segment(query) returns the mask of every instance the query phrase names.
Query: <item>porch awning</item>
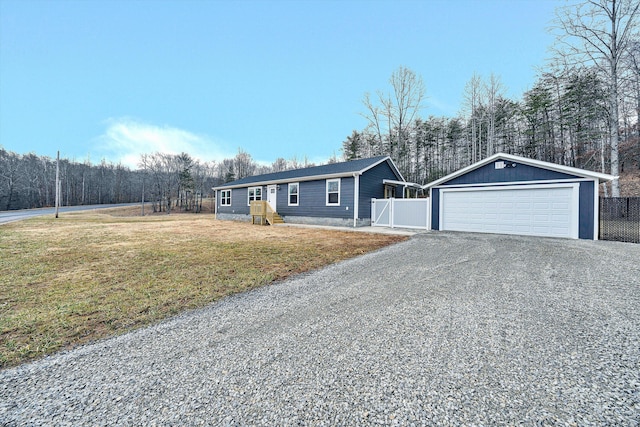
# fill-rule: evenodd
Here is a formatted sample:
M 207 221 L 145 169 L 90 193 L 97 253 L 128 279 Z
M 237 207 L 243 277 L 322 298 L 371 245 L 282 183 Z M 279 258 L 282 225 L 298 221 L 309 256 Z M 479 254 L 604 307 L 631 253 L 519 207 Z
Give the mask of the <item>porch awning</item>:
M 410 182 L 393 180 L 387 179 L 383 179 L 383 184 L 395 185 L 399 185 L 405 187 L 409 187 L 418 189 L 422 189 L 422 186 L 419 184 Z

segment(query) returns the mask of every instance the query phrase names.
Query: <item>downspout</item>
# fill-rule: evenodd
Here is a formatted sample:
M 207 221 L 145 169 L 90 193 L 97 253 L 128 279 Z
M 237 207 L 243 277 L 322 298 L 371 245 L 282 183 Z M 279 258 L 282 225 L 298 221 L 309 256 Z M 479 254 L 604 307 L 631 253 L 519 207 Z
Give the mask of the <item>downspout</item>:
M 214 203 L 215 201 L 214 208 L 214 214 L 217 220 L 217 215 L 218 197 L 217 198 L 218 191 L 214 188 L 213 187 L 214 193 Z
M 355 173 L 353 174 L 354 180 L 354 200 L 353 227 L 356 228 L 357 226 L 357 221 L 359 209 L 359 173 Z

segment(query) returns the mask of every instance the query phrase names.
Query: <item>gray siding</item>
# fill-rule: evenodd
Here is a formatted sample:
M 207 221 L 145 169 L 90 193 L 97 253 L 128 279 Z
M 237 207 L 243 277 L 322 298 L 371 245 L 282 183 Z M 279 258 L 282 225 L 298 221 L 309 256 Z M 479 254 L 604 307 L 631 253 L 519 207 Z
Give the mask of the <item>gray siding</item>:
M 248 188 L 238 188 L 232 190 L 231 206 L 220 206 L 220 194 L 221 190 L 217 190 L 216 197 L 217 202 L 218 206 L 217 209 L 219 213 L 234 214 L 250 214 L 250 210 L 247 202 L 248 192 Z
M 467 184 L 490 183 L 525 181 L 535 181 L 563 179 L 575 179 L 579 177 L 563 173 L 519 163 L 516 163 L 516 167 L 500 169 L 495 169 L 495 161 L 479 168 L 452 179 L 440 185 L 443 186 Z

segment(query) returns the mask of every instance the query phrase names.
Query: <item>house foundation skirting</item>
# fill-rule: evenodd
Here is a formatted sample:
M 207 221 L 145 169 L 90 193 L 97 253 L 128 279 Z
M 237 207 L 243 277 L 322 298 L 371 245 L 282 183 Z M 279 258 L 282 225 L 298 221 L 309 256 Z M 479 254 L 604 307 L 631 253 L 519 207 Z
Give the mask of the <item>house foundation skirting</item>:
M 283 216 L 285 223 L 317 225 L 337 226 L 346 227 L 353 227 L 353 219 L 340 218 L 318 217 L 296 216 Z M 251 215 L 243 214 L 218 213 L 216 218 L 220 220 L 227 220 L 251 222 Z M 357 227 L 368 226 L 372 225 L 369 218 L 365 219 L 357 219 Z
M 345 219 L 347 218 L 314 217 L 299 216 L 283 216 L 285 223 L 317 225 L 336 226 L 347 227 L 353 227 L 353 218 Z M 369 226 L 372 224 L 369 218 L 365 219 L 358 219 L 356 223 L 356 227 Z
M 241 221 L 247 222 L 251 222 L 252 218 L 251 215 L 247 214 L 239 214 L 221 213 L 217 213 L 216 215 L 216 219 L 220 220 Z

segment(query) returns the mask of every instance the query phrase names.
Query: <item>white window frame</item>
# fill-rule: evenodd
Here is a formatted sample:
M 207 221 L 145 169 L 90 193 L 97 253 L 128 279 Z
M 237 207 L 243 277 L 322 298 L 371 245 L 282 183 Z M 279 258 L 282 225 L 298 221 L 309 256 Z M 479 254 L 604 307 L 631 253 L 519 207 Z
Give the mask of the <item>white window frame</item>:
M 250 202 L 253 200 L 262 200 L 262 196 L 263 192 L 261 186 L 256 186 L 254 187 L 248 187 L 247 196 L 247 205 L 250 206 Z M 257 198 L 256 194 L 256 190 L 260 190 L 260 198 Z M 253 190 L 253 197 L 251 194 Z
M 231 206 L 232 202 L 232 190 L 230 189 L 228 190 L 221 190 L 220 197 L 220 206 Z M 227 197 L 224 193 L 228 193 Z M 227 201 L 227 203 L 224 202 Z
M 288 186 L 287 192 L 288 202 L 288 206 L 299 206 L 300 198 L 300 186 L 298 182 L 294 182 L 296 183 L 289 183 Z M 296 191 L 295 196 L 296 194 L 296 203 L 291 203 L 291 194 L 292 196 L 291 190 L 292 186 L 295 186 L 297 190 Z
M 326 206 L 340 206 L 341 181 L 341 177 L 336 179 L 327 179 L 326 182 Z M 334 183 L 332 182 L 337 182 L 338 184 L 338 189 L 337 191 L 338 199 L 337 203 L 330 203 L 329 198 L 329 193 L 330 195 L 329 189 L 330 183 Z M 330 193 L 334 193 L 336 192 L 332 192 Z

